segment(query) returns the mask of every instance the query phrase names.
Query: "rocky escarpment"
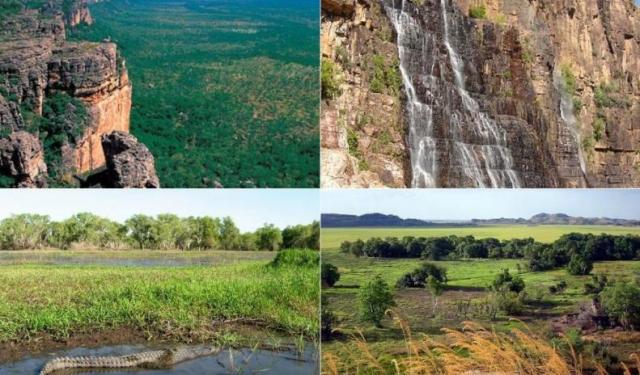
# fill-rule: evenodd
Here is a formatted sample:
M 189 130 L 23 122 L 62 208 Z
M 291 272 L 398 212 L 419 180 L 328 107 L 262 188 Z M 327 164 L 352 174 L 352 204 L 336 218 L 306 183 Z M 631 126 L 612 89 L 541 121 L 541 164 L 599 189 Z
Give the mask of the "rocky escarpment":
M 396 52 L 402 74 L 404 122 L 406 129 L 404 142 L 398 142 L 398 147 L 406 146 L 410 166 L 406 180 L 409 186 L 470 187 L 626 187 L 640 186 L 640 13 L 632 0 L 509 0 L 382 0 L 385 12 L 393 27 Z
M 401 187 L 406 185 L 408 156 L 404 144 L 405 132 L 403 120 L 397 51 L 393 39 L 392 27 L 378 2 L 366 0 L 322 0 L 321 38 L 323 95 L 321 125 L 321 166 L 323 187 L 379 187 L 384 186 Z
M 38 9 L 25 9 L 0 21 L 0 135 L 6 150 L 12 149 L 7 144 L 13 144 L 14 155 L 27 142 L 15 143 L 16 133 L 32 135 L 29 150 L 18 154 L 32 159 L 21 163 L 5 161 L 0 164 L 3 186 L 43 186 L 49 184 L 70 186 L 94 173 L 101 172 L 106 165 L 106 156 L 102 146 L 102 137 L 115 131 L 128 133 L 130 124 L 131 88 L 124 61 L 119 57 L 115 43 L 70 42 L 66 40 L 65 28 L 93 22 L 85 0 L 50 2 Z M 134 186 L 145 186 L 145 181 L 129 181 Z

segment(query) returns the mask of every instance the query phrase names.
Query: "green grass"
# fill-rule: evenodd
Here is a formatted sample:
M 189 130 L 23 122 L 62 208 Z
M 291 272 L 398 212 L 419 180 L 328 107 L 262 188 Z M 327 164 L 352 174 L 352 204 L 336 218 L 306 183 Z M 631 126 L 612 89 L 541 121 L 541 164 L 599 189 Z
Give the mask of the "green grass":
M 211 187 L 216 180 L 226 187 L 315 187 L 319 185 L 319 109 L 318 94 L 320 89 L 318 48 L 319 38 L 317 0 L 280 0 L 276 1 L 244 0 L 240 3 L 204 0 L 177 2 L 170 0 L 112 0 L 90 6 L 96 24 L 71 31 L 70 39 L 97 41 L 109 38 L 118 44 L 119 52 L 125 59 L 133 88 L 131 130 L 153 153 L 159 178 L 164 187 Z
M 261 320 L 269 326 L 293 335 L 315 338 L 318 330 L 319 268 L 290 266 L 273 267 L 262 261 L 247 261 L 236 265 L 175 267 L 146 267 L 134 266 L 122 267 L 98 265 L 88 266 L 0 265 L 0 342 L 34 339 L 43 334 L 62 338 L 81 332 L 122 328 L 129 328 L 145 332 L 150 337 L 171 338 L 185 340 L 213 336 L 217 332 L 211 325 L 212 321 L 222 319 L 245 318 Z
M 521 328 L 525 326 L 546 337 L 551 334 L 550 319 L 577 311 L 579 305 L 590 302 L 590 296 L 585 294 L 584 285 L 592 280 L 590 276 L 571 276 L 564 268 L 541 272 L 526 271 L 526 259 L 468 259 L 455 261 L 435 261 L 437 265 L 447 269 L 448 283 L 435 308 L 435 300 L 428 290 L 419 288 L 393 289 L 394 297 L 397 304 L 396 310 L 410 326 L 414 336 L 426 334 L 437 339 L 442 336 L 442 328 L 462 329 L 463 321 L 472 320 L 500 332 L 509 332 L 515 327 Z M 322 261 L 339 267 L 340 279 L 333 288 L 324 288 L 322 293 L 326 300 L 326 308 L 336 317 L 332 327 L 342 332 L 335 340 L 323 343 L 323 350 L 342 357 L 356 349 L 350 341 L 350 334 L 361 332 L 375 353 L 392 357 L 405 349 L 404 335 L 401 329 L 388 318 L 383 319 L 382 328 L 363 322 L 358 315 L 357 304 L 359 288 L 378 274 L 392 287 L 400 277 L 418 267 L 423 260 L 417 259 L 383 259 L 363 257 L 359 258 L 338 251 L 341 241 L 391 236 L 422 236 L 473 235 L 479 238 L 493 237 L 505 240 L 530 236 L 541 242 L 552 242 L 563 234 L 571 232 L 589 233 L 640 234 L 640 228 L 600 226 L 482 226 L 477 227 L 439 228 L 330 228 L 322 230 Z M 522 314 L 514 317 L 501 312 L 492 320 L 483 312 L 489 293 L 487 288 L 504 268 L 521 277 L 525 283 L 526 302 Z M 640 274 L 640 261 L 595 262 L 592 274 L 606 275 L 611 280 L 632 280 Z M 607 350 L 621 358 L 627 358 L 637 343 L 632 337 L 621 336 L 606 343 Z M 562 280 L 567 284 L 566 290 L 553 294 L 548 287 L 558 285 Z
M 622 234 L 640 234 L 640 227 L 596 226 L 562 225 L 540 225 L 536 226 L 515 225 L 511 226 L 490 226 L 456 227 L 420 228 L 326 228 L 322 229 L 321 249 L 337 249 L 343 241 L 353 241 L 359 239 L 366 240 L 373 237 L 393 237 L 414 236 L 435 237 L 453 235 L 461 236 L 472 235 L 478 238 L 492 237 L 503 240 L 532 237 L 537 241 L 547 243 L 553 242 L 562 235 L 570 232 L 601 234 L 599 233 Z
M 273 252 L 250 251 L 211 250 L 203 251 L 191 251 L 141 250 L 27 250 L 22 251 L 0 251 L 0 265 L 35 264 L 80 263 L 92 263 L 96 264 L 120 261 L 146 261 L 174 259 L 180 261 L 196 260 L 211 265 L 221 265 L 234 264 L 245 261 L 271 261 L 277 254 Z
M 491 259 L 472 259 L 457 261 L 439 261 L 433 262 L 447 270 L 448 282 L 444 293 L 440 298 L 440 306 L 439 315 L 434 317 L 431 309 L 432 297 L 426 289 L 394 289 L 394 295 L 400 312 L 405 315 L 415 332 L 421 332 L 437 335 L 442 327 L 459 328 L 464 319 L 452 317 L 456 302 L 470 300 L 479 301 L 487 295 L 487 288 L 498 274 L 504 269 L 509 269 L 510 273 L 519 275 L 525 282 L 527 295 L 532 296 L 540 291 L 544 292 L 544 307 L 528 308 L 528 312 L 519 318 L 534 326 L 545 330 L 550 316 L 558 316 L 573 311 L 581 303 L 589 300 L 589 296 L 584 294 L 584 283 L 591 281 L 591 276 L 571 276 L 563 269 L 540 272 L 530 272 L 525 270 L 525 261 L 514 259 L 495 260 Z M 381 330 L 361 321 L 353 307 L 359 288 L 376 275 L 380 275 L 392 287 L 402 275 L 415 269 L 423 261 L 416 259 L 383 259 L 359 258 L 334 251 L 323 251 L 323 261 L 337 266 L 341 275 L 340 279 L 333 288 L 324 289 L 323 293 L 329 301 L 328 307 L 339 319 L 339 325 L 349 331 L 357 327 L 361 328 L 373 341 L 402 340 L 402 333 L 386 318 Z M 611 261 L 595 263 L 592 274 L 606 274 L 610 279 L 631 280 L 640 272 L 640 261 Z M 510 330 L 514 324 L 504 315 L 500 315 L 498 321 L 484 322 L 502 330 Z M 550 294 L 547 289 L 561 281 L 567 282 L 567 288 L 562 293 Z M 517 266 L 518 262 L 522 266 L 520 272 Z M 473 320 L 483 320 L 476 316 Z

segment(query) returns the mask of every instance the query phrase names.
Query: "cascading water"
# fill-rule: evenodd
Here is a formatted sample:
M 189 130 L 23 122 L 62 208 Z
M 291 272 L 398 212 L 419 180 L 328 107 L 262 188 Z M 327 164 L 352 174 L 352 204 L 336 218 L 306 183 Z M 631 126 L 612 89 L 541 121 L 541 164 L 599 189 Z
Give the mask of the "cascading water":
M 560 72 L 556 71 L 554 74 L 554 84 L 556 89 L 560 94 L 560 111 L 562 122 L 560 125 L 560 134 L 559 139 L 566 149 L 566 155 L 573 159 L 577 155 L 581 175 L 580 179 L 586 179 L 586 163 L 582 146 L 581 136 L 578 127 L 577 119 L 574 114 L 574 107 L 573 100 L 567 91 L 565 83 Z M 565 161 L 566 164 L 576 164 L 575 160 Z M 565 173 L 571 176 L 572 173 Z
M 408 144 L 409 144 L 413 177 L 412 187 L 435 187 L 439 185 L 439 172 L 448 168 L 448 185 L 484 187 L 521 187 L 517 172 L 513 168 L 513 161 L 510 150 L 506 147 L 506 132 L 485 113 L 481 111 L 479 103 L 473 99 L 465 87 L 464 63 L 451 42 L 447 0 L 440 0 L 441 19 L 429 19 L 428 22 L 441 22 L 443 33 L 432 32 L 421 26 L 419 9 L 408 0 L 383 0 L 384 8 L 396 31 L 401 73 L 407 99 L 406 108 L 409 124 Z M 443 72 L 448 70 L 441 65 L 448 62 L 454 75 L 453 85 L 444 79 Z M 439 118 L 445 118 L 439 123 L 444 129 L 435 128 L 434 111 L 441 111 Z M 440 52 L 440 45 L 445 46 L 449 59 L 444 59 Z M 439 160 L 448 160 L 448 165 L 440 165 Z

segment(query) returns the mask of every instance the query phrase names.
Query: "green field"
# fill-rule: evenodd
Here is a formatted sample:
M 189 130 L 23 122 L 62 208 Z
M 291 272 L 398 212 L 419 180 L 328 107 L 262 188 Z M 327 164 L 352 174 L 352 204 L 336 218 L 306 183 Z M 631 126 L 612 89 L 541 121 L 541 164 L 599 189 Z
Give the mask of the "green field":
M 319 185 L 319 58 L 319 14 L 317 0 L 236 1 L 188 0 L 111 0 L 90 6 L 96 24 L 71 31 L 70 39 L 97 41 L 108 39 L 117 43 L 119 51 L 126 62 L 133 88 L 131 130 L 150 150 L 155 158 L 157 172 L 163 187 L 213 187 L 216 180 L 225 187 L 314 187 Z
M 323 288 L 324 308 L 334 315 L 332 329 L 338 329 L 332 340 L 323 342 L 323 353 L 330 353 L 343 360 L 352 361 L 363 349 L 352 341 L 352 337 L 363 337 L 374 358 L 389 361 L 397 355 L 402 357 L 406 349 L 405 332 L 388 316 L 383 319 L 381 327 L 362 321 L 359 310 L 359 289 L 379 274 L 391 288 L 396 305 L 394 310 L 409 326 L 414 338 L 425 334 L 437 341 L 443 341 L 443 328 L 462 329 L 465 321 L 474 321 L 489 329 L 508 334 L 516 327 L 535 334 L 548 342 L 559 334 L 553 330 L 552 321 L 576 312 L 582 306 L 589 306 L 592 300 L 590 295 L 585 292 L 585 284 L 592 281 L 591 276 L 571 276 L 565 268 L 533 273 L 527 269 L 528 259 L 467 259 L 431 262 L 447 270 L 448 281 L 442 294 L 437 299 L 425 288 L 395 288 L 396 283 L 401 277 L 417 268 L 424 261 L 420 259 L 394 259 L 359 257 L 338 251 L 341 242 L 378 237 L 472 235 L 479 238 L 492 237 L 507 240 L 515 238 L 532 237 L 541 242 L 552 242 L 563 234 L 573 232 L 587 233 L 640 234 L 640 229 L 634 228 L 591 226 L 485 226 L 462 228 L 372 228 L 322 229 L 322 261 L 338 267 L 340 278 L 333 288 Z M 510 315 L 501 310 L 494 318 L 486 314 L 491 296 L 489 288 L 493 281 L 504 269 L 508 269 L 511 275 L 519 275 L 525 282 L 524 299 L 521 313 Z M 640 334 L 630 331 L 601 330 L 589 334 L 589 342 L 603 343 L 608 355 L 627 361 L 630 354 L 636 352 L 640 344 Z M 606 275 L 609 280 L 634 281 L 640 274 L 640 261 L 607 261 L 595 263 L 591 275 Z M 549 289 L 565 282 L 567 287 L 556 293 Z M 592 352 L 584 352 L 586 357 L 592 358 Z M 603 364 L 604 358 L 594 360 Z
M 186 266 L 182 267 L 88 265 L 53 266 L 40 264 L 36 258 L 29 264 L 0 264 L 0 344 L 16 341 L 36 340 L 40 337 L 66 338 L 81 333 L 128 329 L 146 333 L 147 337 L 184 341 L 216 339 L 221 327 L 213 327 L 212 322 L 238 318 L 259 322 L 261 326 L 291 336 L 314 340 L 318 329 L 318 306 L 319 292 L 317 268 L 292 265 L 272 266 L 266 260 L 244 260 L 235 264 L 222 264 L 218 266 Z M 252 253 L 259 259 L 264 256 L 260 253 Z M 140 253 L 131 258 L 140 260 Z
M 573 232 L 582 233 L 608 233 L 616 235 L 627 234 L 635 234 L 640 235 L 640 227 L 600 226 L 558 225 L 540 225 L 534 226 L 515 225 L 511 226 L 489 226 L 455 227 L 419 228 L 322 228 L 321 249 L 337 249 L 343 241 L 366 240 L 373 237 L 401 237 L 405 236 L 424 237 L 434 237 L 454 235 L 461 236 L 472 235 L 477 238 L 484 238 L 491 237 L 503 240 L 532 237 L 537 241 L 548 243 L 552 242 L 564 234 Z

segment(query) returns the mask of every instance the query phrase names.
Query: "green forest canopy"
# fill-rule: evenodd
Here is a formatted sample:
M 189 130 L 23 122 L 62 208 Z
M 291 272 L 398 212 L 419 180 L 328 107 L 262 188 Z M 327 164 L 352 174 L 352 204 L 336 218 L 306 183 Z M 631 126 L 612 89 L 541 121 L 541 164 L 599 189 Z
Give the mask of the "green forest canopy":
M 53 221 L 47 215 L 29 214 L 15 215 L 0 221 L 0 250 L 19 250 L 52 248 L 67 249 L 75 245 L 86 247 L 104 249 L 150 249 L 211 250 L 215 249 L 230 250 L 262 250 L 273 251 L 289 248 L 300 248 L 319 249 L 319 223 L 289 226 L 282 230 L 271 224 L 267 224 L 253 232 L 242 233 L 231 217 L 217 218 L 207 216 L 182 218 L 172 214 L 160 214 L 155 217 L 141 214 L 135 215 L 121 223 L 89 213 L 79 213 L 65 220 Z

